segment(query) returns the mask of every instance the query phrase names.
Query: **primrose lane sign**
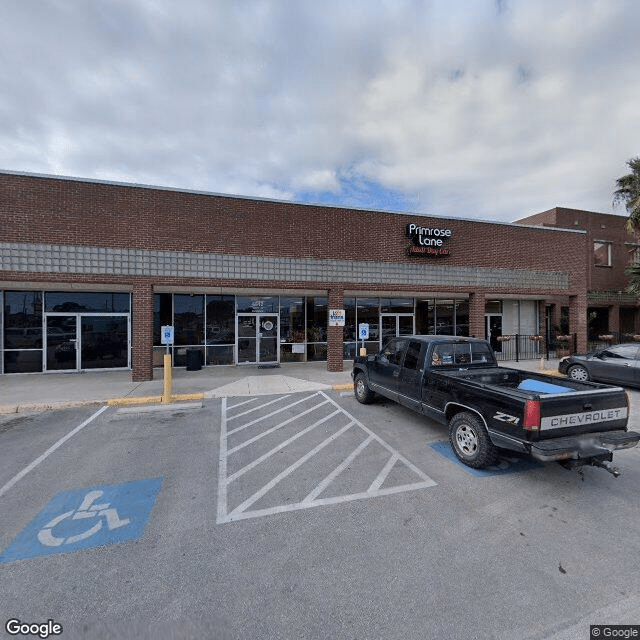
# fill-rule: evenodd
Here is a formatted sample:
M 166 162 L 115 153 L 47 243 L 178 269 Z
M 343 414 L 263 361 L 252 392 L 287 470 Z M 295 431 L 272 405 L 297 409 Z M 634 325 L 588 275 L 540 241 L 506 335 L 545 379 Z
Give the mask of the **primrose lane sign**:
M 450 255 L 450 250 L 446 245 L 453 236 L 453 231 L 448 228 L 425 227 L 412 223 L 406 225 L 405 233 L 406 237 L 410 239 L 411 243 L 407 248 L 407 254 L 411 256 L 424 257 L 444 257 Z
M 141 536 L 153 508 L 162 483 L 162 477 L 113 485 L 103 485 L 58 493 L 0 555 L 0 564 L 7 563 L 26 558 L 78 551 L 83 549 L 134 540 Z

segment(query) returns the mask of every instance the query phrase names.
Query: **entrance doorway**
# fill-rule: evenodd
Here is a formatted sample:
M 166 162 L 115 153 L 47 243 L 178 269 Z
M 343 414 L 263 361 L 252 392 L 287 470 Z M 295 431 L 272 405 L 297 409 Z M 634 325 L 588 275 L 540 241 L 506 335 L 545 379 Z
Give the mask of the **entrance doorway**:
M 414 324 L 414 314 L 380 314 L 380 335 L 381 345 L 385 343 L 388 339 L 399 336 L 414 335 L 415 331 Z
M 237 364 L 256 364 L 279 363 L 279 316 L 275 314 L 237 314 Z
M 502 335 L 502 315 L 494 314 L 486 314 L 485 319 L 486 324 L 485 327 L 485 339 L 489 340 L 492 348 L 496 352 L 502 352 L 502 343 L 497 338 Z
M 115 314 L 110 315 L 47 313 L 45 317 L 45 356 L 44 371 L 51 371 L 124 368 L 129 368 L 130 339 L 129 315 Z

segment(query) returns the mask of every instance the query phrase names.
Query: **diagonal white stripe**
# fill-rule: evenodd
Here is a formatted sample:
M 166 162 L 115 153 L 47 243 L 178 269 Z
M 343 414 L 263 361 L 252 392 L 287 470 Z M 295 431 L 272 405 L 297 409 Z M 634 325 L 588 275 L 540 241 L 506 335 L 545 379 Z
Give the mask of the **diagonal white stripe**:
M 283 448 L 314 429 L 321 424 L 322 424 L 340 412 L 335 410 L 333 413 L 326 416 L 307 428 L 297 433 L 293 436 L 279 444 L 255 460 L 250 463 L 227 478 L 229 483 L 242 475 L 282 449 Z
M 381 486 L 395 464 L 398 459 L 398 454 L 393 454 L 389 459 L 384 467 L 376 478 L 372 483 L 367 491 L 369 493 L 377 491 Z
M 255 493 L 233 510 L 229 515 L 240 513 L 257 501 L 281 481 L 321 450 L 339 437 L 354 425 L 352 421 L 344 427 L 318 445 L 278 475 L 270 482 L 261 489 Z
M 275 426 L 236 446 L 228 450 L 229 455 L 238 451 L 268 435 L 291 423 L 312 412 L 328 403 L 325 401 L 301 413 L 296 415 L 289 419 Z
M 284 395 L 286 396 L 281 396 L 275 399 L 258 406 L 252 408 L 240 413 L 236 414 L 232 416 L 228 416 L 228 420 L 232 420 L 264 408 L 265 407 L 280 401 L 289 397 L 289 395 Z
M 370 435 L 339 465 L 306 496 L 302 501 L 302 503 L 307 503 L 311 502 L 326 489 L 337 476 L 346 468 L 373 439 Z
M 272 412 L 240 426 L 228 432 L 228 435 L 232 435 L 266 419 L 273 416 L 283 412 L 295 406 L 308 400 L 315 396 L 308 396 Z

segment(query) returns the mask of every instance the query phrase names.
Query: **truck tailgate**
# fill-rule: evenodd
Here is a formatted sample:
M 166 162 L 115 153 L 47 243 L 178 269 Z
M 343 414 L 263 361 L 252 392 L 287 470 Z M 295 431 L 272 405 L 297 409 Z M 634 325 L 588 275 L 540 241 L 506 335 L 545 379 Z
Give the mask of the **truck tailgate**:
M 623 389 L 618 387 L 607 387 L 609 388 L 584 391 L 576 391 L 565 394 L 540 395 L 540 429 L 538 433 L 539 440 L 589 433 L 624 430 L 627 424 L 629 411 L 627 395 Z

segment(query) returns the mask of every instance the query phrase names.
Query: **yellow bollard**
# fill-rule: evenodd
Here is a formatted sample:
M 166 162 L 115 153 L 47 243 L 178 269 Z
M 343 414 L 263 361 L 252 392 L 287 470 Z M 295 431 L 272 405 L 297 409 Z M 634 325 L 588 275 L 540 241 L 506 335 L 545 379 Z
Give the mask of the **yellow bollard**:
M 172 400 L 172 356 L 169 354 L 164 354 L 164 384 L 162 400 L 163 403 L 170 403 Z

